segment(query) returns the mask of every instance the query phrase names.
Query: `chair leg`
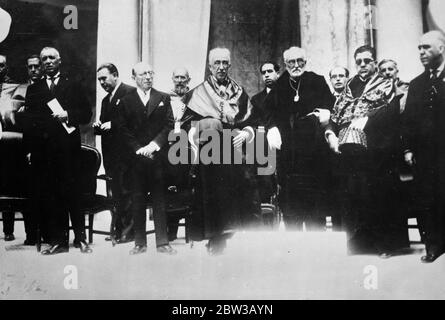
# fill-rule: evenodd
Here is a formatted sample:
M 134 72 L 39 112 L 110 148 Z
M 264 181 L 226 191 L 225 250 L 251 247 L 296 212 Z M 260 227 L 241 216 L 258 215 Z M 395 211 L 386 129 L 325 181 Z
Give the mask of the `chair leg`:
M 41 237 L 40 226 L 38 226 L 36 232 L 36 246 L 37 252 L 40 252 L 41 250 Z
M 188 220 L 186 216 L 184 219 L 185 238 L 185 241 L 188 245 L 189 241 L 189 237 L 188 226 Z
M 94 223 L 94 216 L 93 214 L 89 214 L 88 217 L 89 222 L 88 223 L 88 240 L 89 244 L 91 244 L 93 243 L 93 239 Z

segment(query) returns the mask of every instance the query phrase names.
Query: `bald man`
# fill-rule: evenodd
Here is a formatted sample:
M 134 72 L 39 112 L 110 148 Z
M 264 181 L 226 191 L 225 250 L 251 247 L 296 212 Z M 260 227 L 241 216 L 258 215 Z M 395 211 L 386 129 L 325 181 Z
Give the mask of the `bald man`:
M 79 185 L 81 149 L 81 136 L 79 126 L 86 124 L 90 121 L 92 114 L 91 107 L 80 83 L 73 81 L 61 72 L 62 59 L 58 50 L 51 47 L 44 47 L 40 54 L 44 76 L 28 87 L 25 104 L 26 110 L 23 115 L 24 139 L 28 144 L 31 154 L 31 165 L 33 181 L 32 192 L 33 205 L 46 215 L 45 220 L 48 224 L 50 236 L 51 247 L 42 251 L 42 255 L 52 255 L 67 252 L 69 247 L 68 243 L 69 217 L 71 220 L 75 236 L 73 245 L 83 253 L 93 252 L 86 242 L 85 229 L 85 219 L 79 208 L 79 198 L 80 194 Z M 61 108 L 55 109 L 50 109 L 51 102 L 57 101 Z M 66 127 L 70 127 L 74 131 L 68 131 Z
M 154 72 L 151 66 L 142 62 L 135 65 L 132 71 L 132 77 L 136 84 L 136 90 L 131 92 L 121 99 L 118 111 L 117 129 L 123 143 L 125 161 L 130 164 L 131 172 L 129 179 L 132 192 L 132 212 L 134 224 L 135 246 L 130 252 L 131 256 L 145 252 L 147 248 L 146 229 L 146 195 L 150 192 L 153 205 L 153 214 L 156 238 L 157 252 L 171 254 L 177 253 L 169 244 L 167 229 L 166 212 L 164 196 L 165 186 L 163 173 L 169 132 L 173 129 L 174 121 L 169 95 L 152 88 Z
M 445 74 L 444 69 L 445 35 L 438 31 L 431 31 L 422 36 L 418 47 L 421 61 L 426 70 L 410 83 L 404 115 L 403 128 L 404 157 L 407 164 L 414 167 L 416 192 L 419 200 L 418 206 L 421 210 L 418 219 L 425 233 L 423 238 L 426 246 L 426 254 L 420 259 L 424 263 L 431 263 L 444 253 L 445 248 L 445 134 L 443 127 L 445 120 L 445 84 L 444 80 Z

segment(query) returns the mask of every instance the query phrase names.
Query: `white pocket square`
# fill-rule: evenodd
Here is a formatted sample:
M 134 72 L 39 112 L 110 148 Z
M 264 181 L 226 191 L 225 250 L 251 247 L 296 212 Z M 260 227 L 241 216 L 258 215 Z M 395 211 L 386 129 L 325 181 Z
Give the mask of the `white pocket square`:
M 158 106 L 159 107 L 164 106 L 164 103 L 161 101 Z

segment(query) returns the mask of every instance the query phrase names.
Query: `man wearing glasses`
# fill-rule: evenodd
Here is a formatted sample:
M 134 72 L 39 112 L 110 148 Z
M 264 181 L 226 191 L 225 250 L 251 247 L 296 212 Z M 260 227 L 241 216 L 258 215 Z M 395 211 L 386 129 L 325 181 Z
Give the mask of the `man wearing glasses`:
M 398 119 L 400 107 L 400 96 L 396 92 L 393 79 L 383 78 L 377 71 L 375 48 L 364 46 L 357 49 L 354 55 L 356 63 L 357 73 L 348 83 L 345 90 L 337 100 L 331 115 L 331 121 L 325 135 L 331 150 L 340 155 L 338 171 L 341 175 L 342 190 L 345 190 L 345 211 L 342 220 L 348 236 L 348 249 L 350 254 L 363 253 L 377 253 L 383 258 L 389 257 L 394 251 L 409 245 L 406 227 L 406 222 L 397 207 L 398 202 L 397 183 L 398 176 L 395 172 L 399 147 L 399 136 Z
M 268 130 L 267 139 L 270 147 L 279 150 L 277 166 L 278 182 L 281 187 L 279 202 L 283 212 L 285 225 L 288 230 L 301 230 L 304 221 L 307 229 L 313 229 L 322 228 L 325 224 L 325 217 L 321 212 L 318 204 L 325 198 L 320 191 L 324 189 L 328 172 L 326 161 L 327 148 L 324 143 L 317 116 L 322 113 L 326 114 L 332 107 L 334 100 L 324 77 L 306 70 L 306 54 L 304 50 L 298 47 L 291 47 L 283 53 L 286 70 L 277 81 L 265 100 L 265 112 L 266 126 Z
M 131 255 L 140 254 L 147 251 L 146 226 L 146 199 L 149 191 L 152 199 L 157 252 L 173 255 L 177 252 L 169 244 L 164 194 L 165 190 L 163 168 L 166 147 L 168 143 L 168 135 L 175 125 L 169 95 L 158 91 L 152 87 L 154 73 L 152 67 L 146 63 L 140 62 L 133 67 L 132 76 L 136 84 L 136 90 L 129 93 L 120 100 L 118 112 L 117 131 L 123 142 L 123 161 L 129 164 L 132 169 L 128 179 L 128 183 L 132 193 L 132 205 L 131 209 L 134 223 L 135 247 L 130 251 Z

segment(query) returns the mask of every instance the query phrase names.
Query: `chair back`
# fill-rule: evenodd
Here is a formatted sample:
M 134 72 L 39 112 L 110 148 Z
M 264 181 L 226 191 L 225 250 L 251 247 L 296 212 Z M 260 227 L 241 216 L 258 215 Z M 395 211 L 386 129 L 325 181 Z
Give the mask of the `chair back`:
M 23 147 L 22 138 L 22 134 L 15 132 L 3 132 L 0 141 L 0 195 L 17 196 L 22 196 L 28 193 L 29 164 L 26 158 L 26 154 Z
M 101 156 L 99 152 L 96 148 L 84 144 L 81 146 L 80 165 L 79 186 L 81 194 L 84 196 L 95 195 L 97 187 L 97 174 L 101 164 Z

